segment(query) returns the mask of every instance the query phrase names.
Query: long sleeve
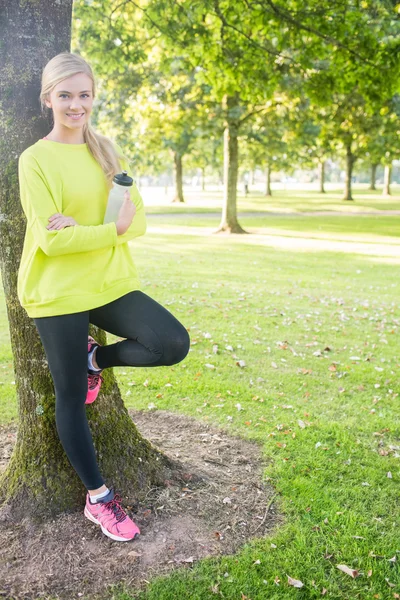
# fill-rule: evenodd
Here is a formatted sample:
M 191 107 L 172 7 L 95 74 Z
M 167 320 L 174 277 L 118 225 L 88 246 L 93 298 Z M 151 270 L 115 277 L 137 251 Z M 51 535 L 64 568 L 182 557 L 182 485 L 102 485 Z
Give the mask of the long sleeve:
M 127 242 L 146 233 L 147 225 L 143 200 L 135 182 L 129 189 L 131 199 L 137 208 L 131 224 L 128 229 L 124 234 L 117 236 L 117 245 Z M 124 159 L 120 159 L 120 162 L 123 169 L 127 171 L 128 175 L 133 178 L 132 170 L 128 161 Z M 116 143 L 115 145 L 118 151 L 122 154 L 121 148 Z
M 27 225 L 31 230 L 34 238 L 38 245 L 47 256 L 54 256 L 84 252 L 93 251 L 117 245 L 117 231 L 115 222 L 100 225 L 88 226 L 79 225 L 66 227 L 60 230 L 51 230 L 46 229 L 49 217 L 58 212 L 62 212 L 61 197 L 59 197 L 57 191 L 50 188 L 36 159 L 28 153 L 22 153 L 19 160 L 18 167 L 21 203 L 27 220 Z

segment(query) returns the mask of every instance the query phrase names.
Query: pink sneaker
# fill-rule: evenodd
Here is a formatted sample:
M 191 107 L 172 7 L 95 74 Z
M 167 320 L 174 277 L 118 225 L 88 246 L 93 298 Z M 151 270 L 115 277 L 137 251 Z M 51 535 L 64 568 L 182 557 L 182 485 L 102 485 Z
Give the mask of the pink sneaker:
M 104 534 L 114 540 L 119 541 L 130 541 L 140 534 L 140 531 L 136 524 L 130 519 L 121 506 L 122 498 L 117 494 L 115 494 L 112 487 L 109 494 L 95 503 L 91 503 L 89 493 L 87 493 L 84 514 L 90 521 L 100 526 Z
M 88 372 L 88 390 L 86 399 L 85 404 L 89 404 L 94 402 L 98 395 L 100 389 L 103 382 L 103 377 L 98 373 Z M 94 339 L 94 338 L 88 335 L 88 353 L 96 346 L 101 346 Z

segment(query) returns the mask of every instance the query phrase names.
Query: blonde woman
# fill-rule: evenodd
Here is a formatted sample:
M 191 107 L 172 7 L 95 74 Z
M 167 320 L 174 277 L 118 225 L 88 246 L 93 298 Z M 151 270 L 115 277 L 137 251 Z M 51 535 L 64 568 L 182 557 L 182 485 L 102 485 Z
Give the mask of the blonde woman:
M 141 531 L 122 508 L 120 496 L 106 486 L 98 467 L 84 404 L 95 401 L 103 380 L 101 373 L 103 369 L 119 366 L 152 367 L 175 364 L 183 360 L 189 351 L 190 341 L 186 328 L 165 308 L 141 291 L 136 269 L 127 242 L 146 233 L 146 219 L 142 199 L 134 183 L 127 193 L 116 222 L 102 224 L 114 174 L 124 169 L 132 176 L 130 167 L 118 144 L 92 130 L 90 120 L 95 94 L 95 81 L 91 67 L 80 55 L 64 52 L 52 58 L 43 69 L 40 99 L 43 110 L 52 110 L 54 126 L 47 136 L 24 150 L 19 159 L 20 198 L 27 222 L 23 251 L 18 274 L 18 295 L 21 305 L 34 321 L 42 341 L 55 387 L 57 432 L 69 460 L 87 490 L 84 515 L 99 526 L 105 535 L 116 541 L 133 540 Z M 102 347 L 88 335 L 89 322 L 125 340 Z

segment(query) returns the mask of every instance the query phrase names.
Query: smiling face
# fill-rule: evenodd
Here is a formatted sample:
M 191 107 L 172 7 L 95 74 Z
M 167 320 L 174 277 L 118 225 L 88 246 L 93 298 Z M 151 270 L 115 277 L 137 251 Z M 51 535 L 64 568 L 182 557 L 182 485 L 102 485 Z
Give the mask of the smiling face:
M 50 100 L 45 100 L 46 106 L 53 109 L 54 124 L 54 128 L 65 133 L 73 133 L 73 130 L 80 130 L 87 121 L 92 111 L 93 100 L 92 81 L 90 77 L 84 73 L 80 73 L 65 79 L 57 84 L 50 94 Z

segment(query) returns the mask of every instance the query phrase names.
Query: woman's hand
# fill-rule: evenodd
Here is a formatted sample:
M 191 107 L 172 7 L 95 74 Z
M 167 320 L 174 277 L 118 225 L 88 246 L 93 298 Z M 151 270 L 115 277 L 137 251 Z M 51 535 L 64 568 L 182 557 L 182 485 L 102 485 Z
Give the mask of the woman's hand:
M 124 194 L 124 201 L 119 211 L 117 220 L 116 224 L 117 230 L 117 234 L 121 235 L 127 231 L 132 222 L 133 218 L 136 213 L 136 207 L 134 203 L 130 198 L 130 194 L 128 188 Z
M 64 216 L 60 213 L 56 213 L 49 218 L 49 224 L 45 227 L 49 230 L 58 230 L 68 226 L 74 226 L 79 224 L 71 217 Z

